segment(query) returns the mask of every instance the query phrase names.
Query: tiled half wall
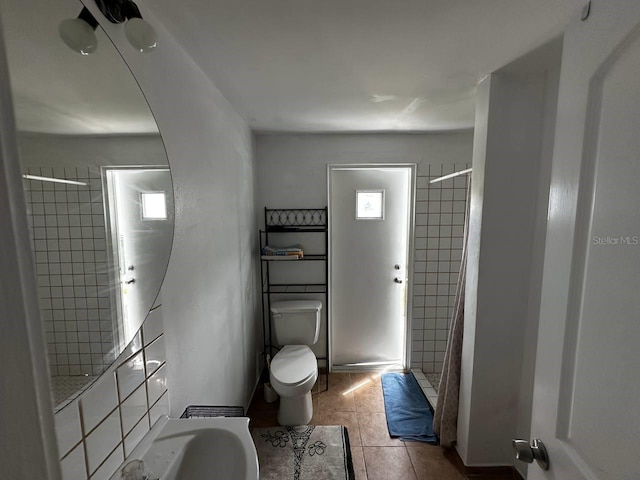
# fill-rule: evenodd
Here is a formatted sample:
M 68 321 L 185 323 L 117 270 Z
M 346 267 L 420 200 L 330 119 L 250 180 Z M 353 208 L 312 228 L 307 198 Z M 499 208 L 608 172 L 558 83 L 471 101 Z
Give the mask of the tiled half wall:
M 462 251 L 466 204 L 467 185 L 470 175 L 465 175 L 433 184 L 429 184 L 430 180 L 452 173 L 469 168 L 468 164 L 461 163 L 446 165 L 421 165 L 418 170 L 416 198 L 416 213 L 413 292 L 411 368 L 420 370 L 426 373 L 441 372 L 446 348 L 449 325 L 454 304 Z
M 137 335 L 115 362 L 94 384 L 79 397 L 55 415 L 56 432 L 64 480 L 104 480 L 109 479 L 160 417 L 168 414 L 168 400 L 164 338 L 160 306 L 151 311 Z

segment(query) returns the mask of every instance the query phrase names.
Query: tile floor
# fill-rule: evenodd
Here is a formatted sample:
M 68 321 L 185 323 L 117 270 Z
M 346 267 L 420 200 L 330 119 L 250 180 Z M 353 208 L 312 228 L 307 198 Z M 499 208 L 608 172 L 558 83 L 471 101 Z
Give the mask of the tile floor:
M 333 373 L 329 375 L 329 389 L 326 391 L 326 376 L 322 373 L 313 390 L 314 415 L 310 423 L 317 425 L 344 425 L 348 428 L 355 471 L 357 480 L 511 480 L 511 476 L 498 475 L 464 476 L 456 467 L 452 459 L 452 454 L 439 447 L 417 442 L 404 442 L 390 437 L 387 429 L 382 390 L 379 376 L 374 373 L 355 373 Z M 259 385 L 248 412 L 253 427 L 263 427 L 276 426 L 278 402 L 268 404 L 264 401 L 262 387 Z
M 98 376 L 88 376 L 80 375 L 78 376 L 52 376 L 51 381 L 54 399 L 55 410 L 58 411 L 80 395 Z

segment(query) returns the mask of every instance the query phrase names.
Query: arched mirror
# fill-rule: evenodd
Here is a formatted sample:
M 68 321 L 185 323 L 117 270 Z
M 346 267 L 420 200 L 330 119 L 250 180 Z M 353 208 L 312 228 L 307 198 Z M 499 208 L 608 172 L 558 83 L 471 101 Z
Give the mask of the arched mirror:
M 97 48 L 91 55 L 81 55 L 68 48 L 59 35 L 59 25 L 64 20 L 78 17 L 83 7 L 77 0 L 0 0 L 18 132 L 18 141 L 38 285 L 40 307 L 48 351 L 56 409 L 60 409 L 106 370 L 139 329 L 157 297 L 167 266 L 173 235 L 173 199 L 170 173 L 164 146 L 152 114 L 133 76 L 117 51 L 99 26 L 96 31 Z

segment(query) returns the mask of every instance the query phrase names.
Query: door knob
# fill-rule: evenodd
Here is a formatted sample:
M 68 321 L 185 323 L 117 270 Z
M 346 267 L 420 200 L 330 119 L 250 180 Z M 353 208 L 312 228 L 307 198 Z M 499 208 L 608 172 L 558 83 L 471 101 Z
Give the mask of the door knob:
M 131 279 L 125 281 L 124 283 L 128 285 L 135 283 L 135 279 L 131 278 Z
M 515 459 L 528 463 L 532 463 L 535 459 L 539 466 L 544 470 L 549 470 L 549 460 L 547 451 L 542 441 L 538 439 L 534 439 L 530 444 L 525 440 L 517 439 L 513 439 L 512 443 L 515 453 Z
M 402 279 L 398 278 L 400 277 L 395 277 L 394 280 L 394 282 L 400 284 L 402 283 Z

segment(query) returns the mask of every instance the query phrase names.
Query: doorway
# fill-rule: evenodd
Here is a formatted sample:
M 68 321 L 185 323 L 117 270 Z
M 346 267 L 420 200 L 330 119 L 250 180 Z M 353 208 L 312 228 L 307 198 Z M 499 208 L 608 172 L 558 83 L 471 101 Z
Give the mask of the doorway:
M 158 258 L 158 252 L 170 251 L 173 235 L 173 196 L 170 170 L 165 166 L 145 166 L 141 167 L 103 167 L 103 175 L 107 234 L 109 271 L 112 278 L 110 284 L 120 286 L 111 292 L 112 311 L 117 312 L 113 327 L 114 343 L 122 349 L 127 339 L 131 339 L 144 320 L 151 307 L 164 276 L 165 264 L 153 260 Z
M 415 179 L 416 166 L 404 164 L 377 164 L 373 165 L 330 165 L 328 169 L 329 199 L 330 303 L 330 368 L 336 370 L 383 368 L 396 368 L 407 369 L 409 364 L 409 349 L 411 290 L 414 213 Z

